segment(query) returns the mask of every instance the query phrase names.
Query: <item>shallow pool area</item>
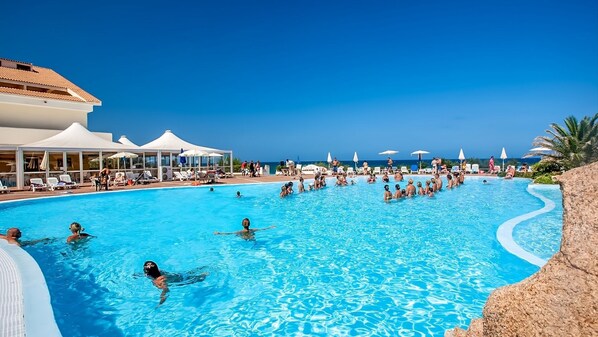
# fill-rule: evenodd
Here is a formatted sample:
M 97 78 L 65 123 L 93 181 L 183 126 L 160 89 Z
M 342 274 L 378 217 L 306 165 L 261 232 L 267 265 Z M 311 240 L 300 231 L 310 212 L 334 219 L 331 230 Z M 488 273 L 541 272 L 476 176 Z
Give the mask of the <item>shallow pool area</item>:
M 37 261 L 46 277 L 58 326 L 64 336 L 132 336 L 155 335 L 169 336 L 334 335 L 359 335 L 442 336 L 446 329 L 468 325 L 470 320 L 479 316 L 487 297 L 494 288 L 519 281 L 537 271 L 537 267 L 507 252 L 496 239 L 497 227 L 507 220 L 543 207 L 544 203 L 526 190 L 530 180 L 489 179 L 486 185 L 479 177 L 471 177 L 458 189 L 441 192 L 433 198 L 419 197 L 389 202 L 382 201 L 384 183 L 368 184 L 360 177 L 355 186 L 335 187 L 331 178 L 326 189 L 279 198 L 280 184 L 216 186 L 212 193 L 207 187 L 174 188 L 74 196 L 0 204 L 0 215 L 6 227 L 21 227 L 25 239 L 56 238 L 51 243 L 24 247 Z M 558 205 L 554 210 L 522 223 L 514 230 L 514 238 L 519 245 L 543 258 L 557 252 L 562 214 L 560 190 L 541 192 Z M 208 272 L 205 281 L 173 287 L 166 302 L 158 307 L 160 293 L 143 274 L 143 262 L 152 259 L 165 271 L 180 273 Z M 236 236 L 215 236 L 214 231 L 229 232 L 241 230 L 241 219 L 251 218 L 252 228 L 277 227 L 256 233 L 256 241 L 246 241 Z M 94 238 L 76 245 L 66 245 L 71 221 L 80 222 Z M 551 224 L 537 229 L 538 222 Z M 236 191 L 240 191 L 244 197 L 235 198 Z M 414 176 L 416 183 L 426 177 Z

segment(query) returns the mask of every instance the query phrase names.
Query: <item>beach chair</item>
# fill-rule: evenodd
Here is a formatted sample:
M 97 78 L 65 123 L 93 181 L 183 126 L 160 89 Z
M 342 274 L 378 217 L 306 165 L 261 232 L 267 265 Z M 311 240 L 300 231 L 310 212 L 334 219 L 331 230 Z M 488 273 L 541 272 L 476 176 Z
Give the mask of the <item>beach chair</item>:
M 411 174 L 418 174 L 418 165 L 413 164 L 412 166 L 411 164 Z
M 475 174 L 479 174 L 479 164 L 472 164 L 471 167 L 471 173 Z
M 47 190 L 48 188 L 47 184 L 43 183 L 42 179 L 40 178 L 30 178 L 30 189 L 34 192 L 40 190 Z
M 59 181 L 58 178 L 54 177 L 48 177 L 46 181 L 46 185 L 47 185 L 49 190 L 62 189 L 66 189 L 67 187 L 68 186 L 64 183 Z
M 493 173 L 497 173 L 496 174 L 501 172 L 501 166 L 497 165 L 496 164 L 495 169 Z
M 173 172 L 174 175 L 174 179 L 182 181 L 187 180 L 188 180 L 188 178 L 187 176 L 182 174 L 182 172 L 178 172 L 177 171 Z
M 401 166 L 400 170 L 402 174 L 409 174 L 409 171 L 406 166 Z
M 160 181 L 159 178 L 155 177 L 151 174 L 151 171 L 144 171 L 144 176 L 143 176 L 146 181 L 151 183 L 152 182 L 158 182 Z
M 466 164 L 465 172 L 468 173 L 472 173 L 472 165 L 468 163 L 469 164 Z
M 114 178 L 113 185 L 116 186 L 125 186 L 127 182 L 126 176 L 124 172 L 117 172 L 115 175 L 115 180 Z
M 374 174 L 376 175 L 380 175 L 381 173 L 381 168 L 377 166 L 376 166 L 373 171 Z
M 7 186 L 4 186 L 1 181 L 0 179 L 0 193 L 9 193 L 10 191 Z
M 453 172 L 459 172 L 460 170 L 458 165 L 454 165 L 456 166 L 452 166 L 451 171 L 451 172 L 455 173 Z
M 72 181 L 70 175 L 68 174 L 63 174 L 59 176 L 59 178 L 60 182 L 64 182 L 69 188 L 77 188 L 81 187 L 77 183 Z
M 348 167 L 347 169 L 347 173 L 350 177 L 351 176 L 355 175 L 355 172 L 353 167 Z
M 426 174 L 432 174 L 433 170 L 432 168 L 425 168 L 424 171 Z

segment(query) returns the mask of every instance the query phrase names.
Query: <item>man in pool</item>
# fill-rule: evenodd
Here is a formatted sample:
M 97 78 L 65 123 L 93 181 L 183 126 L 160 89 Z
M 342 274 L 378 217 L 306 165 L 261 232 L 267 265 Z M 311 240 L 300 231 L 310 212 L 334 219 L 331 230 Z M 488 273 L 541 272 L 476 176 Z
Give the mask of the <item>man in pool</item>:
M 250 221 L 248 218 L 244 218 L 242 221 L 243 230 L 238 231 L 234 232 L 219 232 L 217 231 L 213 233 L 216 235 L 236 235 L 244 239 L 245 240 L 250 241 L 255 240 L 255 236 L 254 233 L 258 231 L 270 229 L 277 227 L 275 226 L 271 226 L 264 228 L 262 228 L 250 229 Z
M 21 246 L 21 244 L 19 240 L 22 234 L 20 230 L 17 228 L 11 228 L 7 230 L 6 235 L 4 235 L 0 234 L 0 239 L 5 239 L 8 243 L 18 245 L 16 246 Z

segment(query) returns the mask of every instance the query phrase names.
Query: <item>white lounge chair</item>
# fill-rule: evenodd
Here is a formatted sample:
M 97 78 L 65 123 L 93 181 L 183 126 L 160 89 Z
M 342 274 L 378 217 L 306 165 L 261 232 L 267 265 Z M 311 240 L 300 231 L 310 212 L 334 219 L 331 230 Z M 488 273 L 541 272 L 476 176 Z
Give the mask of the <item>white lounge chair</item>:
M 49 189 L 53 191 L 53 190 L 58 189 L 66 189 L 67 187 L 68 186 L 64 183 L 62 183 L 55 177 L 48 177 L 46 181 L 46 184 Z
M 41 178 L 30 178 L 30 189 L 34 192 L 38 190 L 47 190 L 48 188 L 47 184 L 44 183 Z
M 0 179 L 0 193 L 9 193 L 10 191 L 7 186 L 4 186 L 1 181 Z
M 59 178 L 60 182 L 64 182 L 69 188 L 79 188 L 80 186 L 76 182 L 72 181 L 70 175 L 68 174 L 63 174 L 59 176 Z
M 184 175 L 180 172 L 175 171 L 174 173 L 173 171 L 174 177 L 174 179 L 182 181 L 187 180 L 188 180 L 188 178 L 186 174 Z
M 348 167 L 347 169 L 347 173 L 350 177 L 351 176 L 355 175 L 355 172 L 353 167 Z
M 424 169 L 425 174 L 431 174 L 433 173 L 433 169 L 429 167 Z
M 151 174 L 151 171 L 144 171 L 144 179 L 149 182 L 159 182 L 159 179 Z
M 381 173 L 381 168 L 377 166 L 376 166 L 373 171 L 374 174 L 376 175 L 380 175 Z
M 468 163 L 466 165 L 465 172 L 468 173 L 472 173 L 472 165 Z
M 402 174 L 409 174 L 409 171 L 406 166 L 401 166 L 400 170 Z
M 479 164 L 472 164 L 471 167 L 471 173 L 478 174 L 479 172 Z

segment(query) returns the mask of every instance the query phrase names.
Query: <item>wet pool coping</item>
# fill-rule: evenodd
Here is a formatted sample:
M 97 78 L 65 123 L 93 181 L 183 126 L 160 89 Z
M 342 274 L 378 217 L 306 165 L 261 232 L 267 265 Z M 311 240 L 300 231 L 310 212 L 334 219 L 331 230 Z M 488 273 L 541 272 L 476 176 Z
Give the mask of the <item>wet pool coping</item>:
M 13 244 L 9 244 L 6 240 L 0 239 L 0 280 L 0 335 L 12 337 L 57 337 L 61 336 L 54 317 L 47 285 L 42 272 L 35 260 L 19 246 Z

